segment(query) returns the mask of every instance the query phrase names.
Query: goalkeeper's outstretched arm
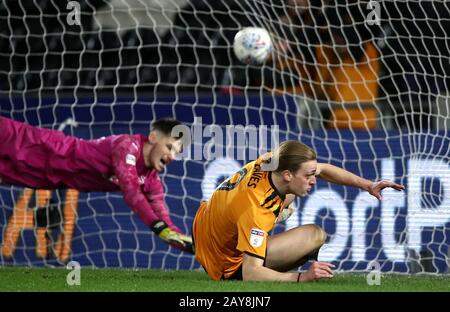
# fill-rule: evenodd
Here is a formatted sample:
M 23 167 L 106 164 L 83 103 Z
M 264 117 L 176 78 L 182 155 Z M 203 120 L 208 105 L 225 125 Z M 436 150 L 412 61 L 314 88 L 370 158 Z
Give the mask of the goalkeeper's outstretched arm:
M 164 196 L 162 184 L 159 176 L 159 172 L 163 167 L 174 159 L 176 149 L 170 148 L 178 144 L 178 139 L 168 137 L 165 133 L 151 132 L 149 136 L 149 141 L 145 143 L 143 148 L 139 148 L 138 142 L 133 142 L 133 138 L 129 136 L 124 136 L 114 141 L 112 154 L 113 168 L 125 201 L 129 206 L 149 228 L 165 242 L 178 249 L 193 253 L 192 243 L 192 239 L 188 236 L 181 234 L 181 230 L 172 222 L 168 211 L 164 203 Z M 149 170 L 146 174 L 143 186 L 137 171 L 137 160 L 142 154 L 147 167 L 157 170 Z

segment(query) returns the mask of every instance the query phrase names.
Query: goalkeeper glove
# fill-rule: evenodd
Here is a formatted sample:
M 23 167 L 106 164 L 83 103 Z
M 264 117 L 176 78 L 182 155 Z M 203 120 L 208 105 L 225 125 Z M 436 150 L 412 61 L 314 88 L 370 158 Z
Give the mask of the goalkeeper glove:
M 162 240 L 166 243 L 177 249 L 194 254 L 194 247 L 192 242 L 192 238 L 188 236 L 177 232 L 169 228 L 167 224 L 164 221 L 160 220 L 153 223 L 150 228 Z

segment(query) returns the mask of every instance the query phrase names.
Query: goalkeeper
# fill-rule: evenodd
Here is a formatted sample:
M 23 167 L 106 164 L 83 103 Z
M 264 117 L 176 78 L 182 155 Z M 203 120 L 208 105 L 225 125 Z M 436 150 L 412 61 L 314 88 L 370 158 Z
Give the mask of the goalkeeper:
M 146 225 L 165 242 L 178 249 L 192 253 L 192 241 L 190 237 L 183 235 L 171 220 L 164 202 L 163 188 L 159 174 L 175 157 L 182 148 L 181 137 L 171 137 L 172 128 L 180 124 L 177 120 L 167 118 L 154 121 L 149 136 L 139 135 L 114 135 L 98 139 L 86 140 L 66 135 L 59 131 L 34 127 L 0 116 L 0 183 L 43 189 L 71 188 L 84 192 L 98 192 L 121 191 L 125 201 Z
M 297 268 L 308 260 L 316 259 L 319 249 L 326 241 L 326 234 L 319 226 L 310 224 L 297 227 L 282 233 L 268 236 L 275 224 L 282 216 L 296 196 L 306 196 L 316 183 L 316 176 L 330 182 L 358 187 L 381 199 L 380 191 L 389 186 L 399 191 L 405 188 L 401 185 L 387 181 L 371 182 L 333 165 L 317 163 L 315 152 L 304 144 L 297 141 L 287 141 L 282 143 L 273 155 L 269 154 L 245 165 L 242 169 L 218 186 L 208 202 L 202 202 L 194 219 L 193 230 L 196 258 L 212 279 L 294 282 L 306 282 L 333 277 L 333 264 L 326 262 L 314 261 L 306 272 L 301 273 L 288 271 Z M 278 164 L 274 171 L 264 171 L 264 164 L 269 163 Z M 272 156 L 278 163 L 270 162 Z

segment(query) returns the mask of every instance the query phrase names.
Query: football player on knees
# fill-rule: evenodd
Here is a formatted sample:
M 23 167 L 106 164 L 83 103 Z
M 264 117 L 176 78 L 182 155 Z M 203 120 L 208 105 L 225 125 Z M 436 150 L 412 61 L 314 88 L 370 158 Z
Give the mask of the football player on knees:
M 316 260 L 319 250 L 326 240 L 326 233 L 317 225 L 303 225 L 275 235 L 268 236 L 276 222 L 289 216 L 292 210 L 288 205 L 298 196 L 304 197 L 310 192 L 316 183 L 316 178 L 343 185 L 359 187 L 381 200 L 380 191 L 388 186 L 398 190 L 403 190 L 404 186 L 388 181 L 372 182 L 335 166 L 317 162 L 315 152 L 303 143 L 296 141 L 287 141 L 282 143 L 276 151 L 263 156 L 245 165 L 242 169 L 219 185 L 208 202 L 202 202 L 194 219 L 193 232 L 197 259 L 213 280 L 234 280 L 301 282 L 307 282 L 333 277 L 333 264 Z M 310 260 L 314 260 L 308 270 L 302 273 L 290 272 Z
M 182 148 L 181 137 L 171 137 L 172 128 L 181 124 L 176 120 L 167 118 L 153 122 L 149 135 L 114 135 L 97 139 L 85 140 L 72 136 L 68 136 L 59 131 L 35 127 L 0 116 L 0 183 L 43 189 L 73 188 L 82 192 L 100 192 L 121 191 L 127 204 L 149 228 L 165 242 L 178 249 L 193 253 L 191 238 L 182 234 L 181 230 L 172 222 L 165 204 L 163 187 L 159 174 L 175 157 Z

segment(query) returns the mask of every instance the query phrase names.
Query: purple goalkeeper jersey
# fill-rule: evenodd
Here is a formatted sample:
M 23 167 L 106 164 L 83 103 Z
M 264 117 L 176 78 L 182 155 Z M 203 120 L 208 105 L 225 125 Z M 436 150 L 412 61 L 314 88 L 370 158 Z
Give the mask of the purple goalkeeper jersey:
M 145 166 L 143 154 L 144 143 L 148 140 L 144 135 L 116 135 L 90 140 L 86 140 L 71 136 L 66 136 L 63 132 L 42 128 L 38 128 L 6 118 L 0 116 L 0 183 L 44 189 L 71 188 L 84 192 L 98 192 L 121 191 L 125 201 L 147 226 L 162 218 L 173 230 L 180 231 L 173 223 L 165 206 L 163 188 L 158 172 Z

